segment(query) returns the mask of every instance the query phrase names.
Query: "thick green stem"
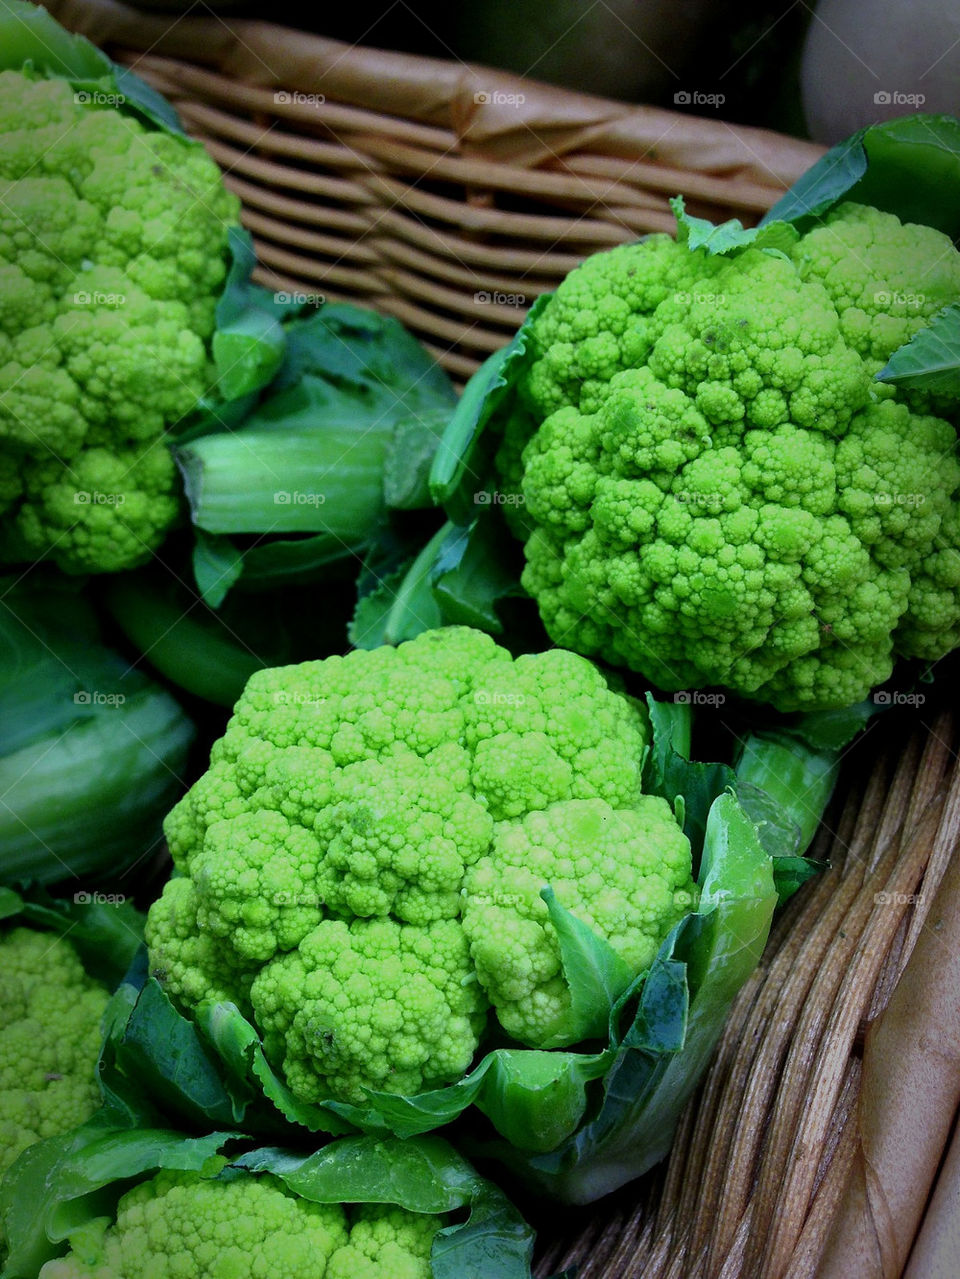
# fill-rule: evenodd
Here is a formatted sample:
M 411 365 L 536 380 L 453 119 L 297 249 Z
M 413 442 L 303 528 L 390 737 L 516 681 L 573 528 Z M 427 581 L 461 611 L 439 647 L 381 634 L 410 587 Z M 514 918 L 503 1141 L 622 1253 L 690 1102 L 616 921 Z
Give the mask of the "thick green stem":
M 366 543 L 384 512 L 383 474 L 388 438 L 374 429 L 358 430 L 355 422 L 344 425 L 311 417 L 309 421 L 287 420 L 283 430 L 262 426 L 203 436 L 175 450 L 195 526 L 215 534 L 253 534 L 328 533 L 350 549 Z
M 272 663 L 270 656 L 263 656 L 198 599 L 192 599 L 186 590 L 177 591 L 151 575 L 133 573 L 112 576 L 104 590 L 107 607 L 129 640 L 153 667 L 169 680 L 188 692 L 222 706 L 233 707 L 253 672 Z
M 751 798 L 761 793 L 767 798 L 763 818 L 783 828 L 793 827 L 798 833 L 798 843 L 793 853 L 802 855 L 813 840 L 836 783 L 839 765 L 838 752 L 832 749 L 814 750 L 798 738 L 774 732 L 756 732 L 745 740 L 735 767 L 741 798 L 749 810 L 753 808 Z

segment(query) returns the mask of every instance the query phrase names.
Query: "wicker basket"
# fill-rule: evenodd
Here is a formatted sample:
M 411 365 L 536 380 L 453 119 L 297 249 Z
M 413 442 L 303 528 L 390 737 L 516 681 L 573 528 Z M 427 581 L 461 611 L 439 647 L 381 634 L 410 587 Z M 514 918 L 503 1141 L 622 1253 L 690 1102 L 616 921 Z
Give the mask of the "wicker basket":
M 683 192 L 692 211 L 717 219 L 755 221 L 821 153 L 821 148 L 772 133 L 574 94 L 483 68 L 355 47 L 260 22 L 143 14 L 107 0 L 48 0 L 47 7 L 66 27 L 83 32 L 173 100 L 188 130 L 204 141 L 244 204 L 244 221 L 256 241 L 262 281 L 281 290 L 362 302 L 400 317 L 459 380 L 510 337 L 535 296 L 551 289 L 586 255 L 649 232 L 674 228 L 668 197 Z
M 167 95 L 225 170 L 256 242 L 263 280 L 277 288 L 363 302 L 402 318 L 458 379 L 512 334 L 528 304 L 589 252 L 673 225 L 666 199 L 680 191 L 699 215 L 755 220 L 822 153 L 817 147 L 770 133 L 572 94 L 476 67 L 346 46 L 260 22 L 144 15 L 106 0 L 47 0 L 60 22 L 87 35 Z M 946 713 L 904 742 L 879 721 L 847 761 L 843 805 L 821 829 L 819 850 L 831 868 L 790 905 L 772 937 L 762 965 L 738 999 L 709 1076 L 683 1118 L 670 1161 L 640 1184 L 542 1231 L 538 1276 L 576 1264 L 578 1279 L 831 1279 L 893 1279 L 903 1268 L 883 1236 L 852 1241 L 829 1233 L 838 1204 L 856 1191 L 863 1161 L 857 1125 L 864 1029 L 885 1007 L 920 938 L 916 964 L 929 964 L 925 946 L 960 895 L 954 867 L 936 895 L 960 836 L 960 741 Z M 916 1186 L 915 1229 L 930 1187 Z

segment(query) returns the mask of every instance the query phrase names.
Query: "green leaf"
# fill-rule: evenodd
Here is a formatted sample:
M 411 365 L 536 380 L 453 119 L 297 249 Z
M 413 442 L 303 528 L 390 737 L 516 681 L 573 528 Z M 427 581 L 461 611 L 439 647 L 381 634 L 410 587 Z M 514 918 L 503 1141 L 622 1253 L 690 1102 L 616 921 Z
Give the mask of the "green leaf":
M 549 1048 L 565 1046 L 587 1040 L 606 1037 L 610 1015 L 614 1005 L 633 980 L 634 974 L 630 967 L 609 944 L 559 903 L 552 888 L 548 886 L 541 890 L 540 895 L 547 905 L 550 920 L 557 934 L 564 977 L 570 989 L 571 1007 L 568 1024 L 543 1046 Z
M 228 230 L 228 248 L 230 263 L 226 282 L 216 309 L 216 326 L 212 346 L 217 378 L 217 390 L 224 401 L 236 400 L 267 387 L 279 370 L 286 350 L 286 336 L 280 320 L 292 309 L 301 309 L 277 302 L 278 296 L 253 283 L 250 277 L 256 263 L 252 240 L 248 232 L 238 225 Z
M 211 608 L 218 608 L 223 602 L 232 585 L 236 583 L 243 571 L 243 554 L 226 538 L 213 536 L 197 529 L 192 559 L 194 576 L 201 599 Z
M 313 1132 L 322 1132 L 334 1135 L 353 1131 L 353 1126 L 341 1120 L 334 1109 L 302 1102 L 297 1099 L 268 1063 L 258 1033 L 232 1003 L 208 1003 L 199 1008 L 197 1018 L 201 1031 L 210 1042 L 225 1065 L 234 1084 L 261 1093 L 289 1123 L 301 1125 Z
M 806 713 L 785 718 L 784 729 L 791 738 L 795 738 L 815 751 L 839 751 L 851 743 L 863 730 L 872 718 L 885 708 L 873 698 L 846 708 Z
M 509 597 L 524 595 L 519 583 L 523 565 L 522 548 L 507 528 L 499 512 L 491 507 L 482 508 L 472 524 L 449 537 L 440 549 L 434 568 L 433 594 L 442 613 L 444 624 L 472 626 L 499 637 L 504 629 L 498 609 L 499 603 Z
M 954 399 L 960 398 L 960 304 L 952 304 L 941 311 L 907 343 L 894 352 L 883 369 L 875 375 L 879 381 Z
M 478 446 L 488 425 L 495 416 L 499 429 L 509 413 L 523 413 L 516 396 L 517 386 L 530 361 L 530 331 L 552 295 L 544 294 L 536 299 L 520 329 L 509 343 L 489 357 L 468 382 L 440 442 L 431 470 L 429 483 L 434 502 L 444 506 L 452 518 L 463 524 L 469 524 L 476 513 L 470 494 L 477 489 L 487 466 L 477 455 Z
M 483 1147 L 484 1151 L 504 1161 L 514 1174 L 567 1202 L 590 1203 L 644 1173 L 667 1155 L 679 1115 L 697 1085 L 717 1043 L 732 1001 L 759 961 L 777 900 L 771 859 L 760 843 L 755 829 L 732 794 L 721 794 L 709 810 L 701 865 L 699 906 L 670 932 L 648 974 L 639 980 L 639 1006 L 603 1082 L 604 1098 L 598 1114 L 553 1152 L 527 1156 L 501 1144 Z M 631 997 L 629 990 L 620 1004 L 625 1013 Z
M 523 594 L 519 581 L 523 554 L 496 510 L 484 507 L 470 526 L 447 522 L 417 554 L 398 566 L 386 566 L 361 580 L 357 607 L 349 633 L 354 647 L 371 648 L 386 643 L 395 644 L 441 625 L 467 625 L 500 636 L 504 628 L 496 606 L 504 599 Z
M 612 1049 L 595 1053 L 500 1049 L 486 1058 L 490 1063 L 475 1101 L 478 1110 L 487 1115 L 500 1135 L 516 1148 L 533 1152 L 545 1152 L 555 1149 L 575 1133 L 586 1112 L 589 1100 L 588 1085 L 603 1075 L 613 1059 Z
M 435 1215 L 470 1208 L 468 1220 L 444 1227 L 435 1240 L 431 1259 L 433 1279 L 529 1279 L 534 1234 L 498 1188 L 480 1177 L 447 1143 L 433 1136 L 407 1141 L 366 1137 L 345 1137 L 306 1157 L 275 1150 L 258 1150 L 235 1159 L 232 1166 L 277 1176 L 298 1196 L 319 1203 L 394 1203 L 410 1211 Z
M 683 197 L 678 195 L 669 202 L 677 220 L 677 239 L 691 250 L 703 248 L 711 255 L 720 255 L 750 247 L 785 253 L 799 240 L 799 233 L 786 222 L 769 221 L 758 227 L 745 229 L 739 219 L 731 219 L 717 226 L 705 219 L 694 217 L 686 213 Z
M 100 1067 L 101 1084 L 113 1104 L 136 1114 L 146 1097 L 150 1106 L 195 1128 L 240 1126 L 254 1097 L 250 1091 L 230 1090 L 214 1058 L 201 1042 L 195 1026 L 175 1010 L 157 982 L 151 979 L 142 984 L 124 983 L 114 996 L 107 1015 L 109 1030 L 104 1043 Z
M 309 584 L 319 579 L 329 580 L 336 575 L 338 564 L 353 555 L 341 540 L 325 532 L 312 535 L 266 538 L 242 552 L 242 572 L 243 586 L 252 590 L 269 590 L 286 585 Z M 354 550 L 358 553 L 363 547 L 359 546 Z
M 227 1141 L 243 1134 L 215 1133 L 194 1139 L 166 1129 L 131 1129 L 120 1126 L 116 1113 L 102 1109 L 85 1124 L 62 1137 L 49 1138 L 30 1147 L 14 1162 L 0 1183 L 0 1219 L 6 1234 L 9 1253 L 3 1273 L 5 1279 L 34 1279 L 42 1264 L 60 1253 L 67 1238 L 99 1217 L 113 1217 L 118 1198 L 136 1178 L 162 1168 L 202 1172 Z
M 750 733 L 742 739 L 735 767 L 737 792 L 746 811 L 757 825 L 761 840 L 772 856 L 797 856 L 806 851 L 813 839 L 835 786 L 839 767 L 838 751 L 813 749 L 788 731 L 767 730 Z
M 397 421 L 387 447 L 383 477 L 383 494 L 386 505 L 393 510 L 415 510 L 429 507 L 432 503 L 429 485 L 429 475 L 440 437 L 451 415 L 451 407 L 445 406 L 434 409 L 425 409 L 416 417 Z
M 457 533 L 455 527 L 449 523 L 442 526 L 408 565 L 376 579 L 376 585 L 360 598 L 348 632 L 350 641 L 356 648 L 371 649 L 386 644 L 395 645 L 442 624 L 443 616 L 433 589 L 436 560 L 442 546 Z
M 895 214 L 902 220 L 934 226 L 956 240 L 960 235 L 960 121 L 952 116 L 917 114 L 879 123 L 860 130 L 825 154 L 762 218 L 762 228 L 777 220 L 796 224 L 801 232 L 838 203 L 847 200 L 868 204 Z
M 827 864 L 805 857 L 777 856 L 773 863 L 774 880 L 778 897 L 778 904 L 783 904 L 809 880 L 818 876 L 827 868 Z
M 723 762 L 690 761 L 681 751 L 689 753 L 692 712 L 690 704 L 682 701 L 659 702 L 648 692 L 645 697 L 652 730 L 652 743 L 644 765 L 643 788 L 645 792 L 661 796 L 673 807 L 679 799 L 682 804 L 682 824 L 696 855 L 703 842 L 708 813 L 716 797 L 734 783 L 733 770 Z
M 106 873 L 115 878 L 159 843 L 162 818 L 182 791 L 180 779 L 194 735 L 193 725 L 170 695 L 100 643 L 86 606 L 70 593 L 40 577 L 34 590 L 26 584 L 0 594 L 0 721 L 3 725 L 0 767 L 0 880 L 7 883 L 59 881 L 79 877 L 78 890 L 93 891 Z
M 235 704 L 253 672 L 266 666 L 279 665 L 286 660 L 283 628 L 276 618 L 249 608 L 247 601 L 218 614 L 164 568 L 149 567 L 132 572 L 105 575 L 99 589 L 112 617 L 146 660 L 166 678 L 195 695 L 229 708 Z M 212 576 L 208 584 L 215 599 L 223 585 Z

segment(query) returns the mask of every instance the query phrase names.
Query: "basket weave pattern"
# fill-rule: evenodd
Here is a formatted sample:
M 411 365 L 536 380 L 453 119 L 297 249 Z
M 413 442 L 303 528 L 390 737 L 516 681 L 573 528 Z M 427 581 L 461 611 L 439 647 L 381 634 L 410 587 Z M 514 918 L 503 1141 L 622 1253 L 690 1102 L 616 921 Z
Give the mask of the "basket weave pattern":
M 203 141 L 244 203 L 243 220 L 255 239 L 262 282 L 279 290 L 363 303 L 403 319 L 456 378 L 465 379 L 483 358 L 507 342 L 537 294 L 553 289 L 584 256 L 650 232 L 674 229 L 668 198 L 681 192 L 693 212 L 719 221 L 735 215 L 752 224 L 822 152 L 817 146 L 773 134 L 648 108 L 612 103 L 472 66 L 354 47 L 258 22 L 189 17 L 179 21 L 135 12 L 109 0 L 48 0 L 48 7 L 63 24 L 87 35 L 173 101 L 188 131 Z
M 682 1119 L 668 1165 L 633 1210 L 597 1216 L 590 1229 L 552 1243 L 536 1271 L 541 1279 L 576 1263 L 578 1279 L 814 1279 L 853 1158 L 864 1028 L 884 1009 L 924 927 L 936 925 L 929 917 L 940 881 L 960 841 L 960 766 L 956 726 L 948 712 L 907 741 L 893 740 L 878 762 L 868 740 L 857 749 L 872 767 L 862 786 L 841 785 L 846 803 L 821 830 L 815 853 L 827 859 L 829 870 L 797 895 L 775 926 L 760 967 L 738 997 L 710 1071 Z M 849 1279 L 875 1279 L 865 1257 L 863 1269 Z

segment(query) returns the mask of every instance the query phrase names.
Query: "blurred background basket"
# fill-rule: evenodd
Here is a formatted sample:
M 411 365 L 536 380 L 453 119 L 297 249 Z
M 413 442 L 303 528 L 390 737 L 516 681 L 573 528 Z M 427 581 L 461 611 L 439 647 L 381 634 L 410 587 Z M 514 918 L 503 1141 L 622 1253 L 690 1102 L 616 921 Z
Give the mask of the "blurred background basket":
M 352 46 L 258 21 L 144 14 L 106 0 L 49 0 L 47 7 L 65 26 L 85 34 L 170 98 L 189 131 L 204 142 L 243 201 L 243 218 L 256 243 L 261 281 L 279 290 L 365 304 L 400 317 L 459 381 L 512 335 L 529 304 L 593 251 L 673 226 L 667 199 L 681 192 L 696 215 L 754 223 L 822 152 L 822 147 L 766 131 L 590 97 L 470 65 Z M 574 1266 L 579 1279 L 867 1279 L 901 1274 L 904 1249 L 885 1236 L 882 1221 L 855 1240 L 830 1228 L 841 1202 L 855 1192 L 862 1156 L 859 1127 L 864 1030 L 886 1006 L 917 945 L 917 963 L 931 963 L 925 948 L 960 896 L 948 867 L 960 839 L 960 772 L 955 725 L 946 713 L 908 740 L 876 722 L 846 765 L 842 799 L 820 832 L 819 851 L 830 868 L 794 900 L 780 921 L 758 972 L 738 999 L 712 1068 L 684 1116 L 669 1164 L 592 1208 L 544 1218 L 537 1274 L 543 1277 Z M 916 1229 L 931 1187 L 914 1186 Z M 935 1274 L 922 1260 L 904 1271 L 913 1279 Z
M 465 379 L 483 358 L 508 340 L 536 295 L 553 288 L 580 259 L 594 251 L 675 226 L 667 199 L 682 192 L 692 212 L 720 221 L 733 216 L 752 224 L 823 151 L 812 144 L 766 131 L 583 95 L 476 66 L 354 46 L 259 21 L 142 13 L 107 0 L 52 0 L 45 6 L 67 27 L 83 33 L 162 92 L 176 107 L 187 129 L 203 141 L 244 203 L 243 219 L 257 243 L 261 281 L 280 290 L 367 304 L 403 319 L 456 378 Z

